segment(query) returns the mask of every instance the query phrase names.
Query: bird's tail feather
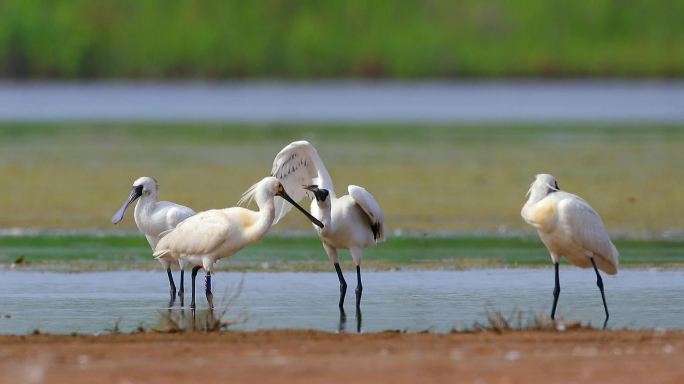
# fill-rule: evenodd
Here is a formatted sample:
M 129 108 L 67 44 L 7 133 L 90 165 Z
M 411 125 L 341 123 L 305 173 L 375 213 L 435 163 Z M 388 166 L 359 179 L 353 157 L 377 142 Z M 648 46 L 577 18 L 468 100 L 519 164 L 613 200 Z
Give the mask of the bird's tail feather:
M 376 241 L 376 245 L 378 243 L 384 242 L 385 240 L 385 234 L 384 227 L 383 223 L 378 223 L 378 230 L 375 241 Z
M 158 260 L 163 258 L 170 253 L 170 250 L 166 249 L 162 250 L 160 250 L 153 253 L 154 258 Z

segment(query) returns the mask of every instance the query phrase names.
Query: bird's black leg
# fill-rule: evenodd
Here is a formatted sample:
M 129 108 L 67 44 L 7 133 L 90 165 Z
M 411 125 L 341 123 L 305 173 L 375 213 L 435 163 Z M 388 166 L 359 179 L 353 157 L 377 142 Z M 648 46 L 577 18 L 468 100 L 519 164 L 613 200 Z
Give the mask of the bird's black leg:
M 360 266 L 356 265 L 357 279 L 357 286 L 355 291 L 356 295 L 356 309 L 360 308 L 360 303 L 363 289 L 361 279 Z
M 170 300 L 169 307 L 172 307 L 175 301 L 176 289 L 175 283 L 174 283 L 171 270 L 169 266 L 166 271 L 167 271 L 167 275 L 169 280 L 170 288 Z
M 181 269 L 180 274 L 180 288 L 178 292 L 178 296 L 180 299 L 180 304 L 182 308 L 184 305 L 184 271 L 185 270 Z
M 202 267 L 198 266 L 194 266 L 192 270 L 191 277 L 191 283 L 192 287 L 191 292 L 192 292 L 191 297 L 192 295 L 191 302 L 191 309 L 195 309 L 196 308 L 195 295 L 195 280 L 198 270 Z
M 206 296 L 209 306 L 210 310 L 214 308 L 213 303 L 213 295 L 211 289 L 211 272 L 207 271 L 205 278 L 205 290 Z
M 337 273 L 340 284 L 340 290 L 339 307 L 342 311 L 341 312 L 341 316 L 343 315 L 344 311 L 342 310 L 343 308 L 345 298 L 347 289 L 347 284 L 344 278 L 343 274 L 339 265 L 339 263 L 335 262 L 334 265 L 335 269 Z
M 360 266 L 358 265 L 356 266 L 357 278 L 357 286 L 355 291 L 356 295 L 356 310 L 357 332 L 361 333 L 362 317 L 360 306 L 360 303 L 363 289 L 361 279 Z
M 553 303 L 551 315 L 551 319 L 555 321 L 555 314 L 557 306 L 557 304 L 560 292 L 559 273 L 559 263 L 555 261 L 554 265 L 555 271 L 555 287 L 553 291 L 554 300 Z
M 602 279 L 599 272 L 597 268 L 593 257 L 592 256 L 591 261 L 597 277 L 597 286 L 599 287 L 601 294 L 604 307 L 606 316 L 604 322 L 603 329 L 605 329 L 607 325 L 607 323 L 609 319 L 609 313 L 606 302 L 604 291 L 604 287 Z

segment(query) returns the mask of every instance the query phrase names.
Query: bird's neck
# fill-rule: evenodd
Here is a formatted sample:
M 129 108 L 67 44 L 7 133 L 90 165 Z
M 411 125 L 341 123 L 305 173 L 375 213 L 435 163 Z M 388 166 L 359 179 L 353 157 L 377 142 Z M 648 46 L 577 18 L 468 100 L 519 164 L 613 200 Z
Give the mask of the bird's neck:
M 136 204 L 135 211 L 135 216 L 145 215 L 149 214 L 154 207 L 157 201 L 156 196 L 152 195 L 147 196 L 141 196 L 138 200 Z
M 331 201 L 326 204 L 320 204 L 316 201 L 317 209 L 317 215 L 314 215 L 324 224 L 323 228 L 315 227 L 323 234 L 330 233 L 332 230 L 331 207 Z
M 254 225 L 250 227 L 250 239 L 255 242 L 265 235 L 273 224 L 275 217 L 275 211 L 274 198 L 270 197 L 270 198 L 258 205 L 259 209 L 258 215 L 258 219 Z
M 535 190 L 530 192 L 528 199 L 521 210 L 521 214 L 524 220 L 530 224 L 538 228 L 534 220 L 534 212 L 536 208 L 538 203 L 540 202 L 549 195 L 546 191 Z
M 533 190 L 535 191 L 531 191 L 528 199 L 525 205 L 530 206 L 531 206 L 537 203 L 543 199 L 547 196 L 548 196 L 548 192 L 544 190 Z

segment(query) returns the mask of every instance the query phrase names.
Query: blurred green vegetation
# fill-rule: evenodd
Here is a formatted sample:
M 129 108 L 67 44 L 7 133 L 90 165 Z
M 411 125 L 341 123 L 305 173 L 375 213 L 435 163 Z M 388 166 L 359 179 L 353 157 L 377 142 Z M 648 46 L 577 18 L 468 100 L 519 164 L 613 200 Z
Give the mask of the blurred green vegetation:
M 684 75 L 684 1 L 614 0 L 576 1 L 554 0 L 487 1 L 415 0 L 349 0 L 345 1 L 293 0 L 246 1 L 240 0 L 2 0 L 0 4 L 0 78 L 238 78 L 381 77 L 404 78 L 473 76 L 620 76 L 663 77 Z
M 547 251 L 539 239 L 535 237 L 454 236 L 450 237 L 392 237 L 386 242 L 365 251 L 363 265 L 365 269 L 385 270 L 392 269 L 462 269 L 489 267 L 518 267 L 549 266 L 551 261 Z M 157 269 L 160 265 L 152 258 L 150 248 L 142 235 L 111 236 L 81 235 L 66 236 L 46 235 L 29 235 L 25 236 L 0 236 L 0 267 L 9 265 L 22 256 L 22 262 L 15 267 L 69 271 L 124 269 Z M 243 271 L 333 271 L 332 266 L 325 253 L 318 238 L 313 235 L 292 237 L 268 234 L 264 239 L 247 247 L 228 259 L 222 260 L 218 266 L 220 270 Z M 620 267 L 684 267 L 684 241 L 662 241 L 618 240 L 615 244 L 621 251 Z M 341 267 L 353 270 L 353 262 L 347 251 L 340 251 Z

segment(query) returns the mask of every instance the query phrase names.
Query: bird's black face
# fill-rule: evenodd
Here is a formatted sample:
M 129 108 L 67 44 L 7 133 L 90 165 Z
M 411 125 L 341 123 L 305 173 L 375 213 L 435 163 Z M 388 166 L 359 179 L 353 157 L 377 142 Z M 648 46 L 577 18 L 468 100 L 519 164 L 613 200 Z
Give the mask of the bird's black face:
M 137 197 L 142 196 L 144 187 L 142 186 L 144 185 L 139 185 L 137 186 L 133 186 L 132 189 L 133 192 Z
M 314 195 L 317 201 L 322 202 L 323 202 L 327 199 L 329 195 L 329 191 L 325 189 L 321 189 L 316 185 L 305 186 L 304 188 L 314 193 Z
M 125 211 L 129 205 L 143 194 L 143 185 L 133 186 L 130 194 L 128 198 L 119 210 L 114 214 L 111 221 L 115 224 L 119 223 L 123 218 Z
M 326 200 L 327 199 L 329 195 L 329 191 L 325 189 L 320 189 L 316 192 L 314 192 L 315 196 L 317 200 L 322 202 Z

